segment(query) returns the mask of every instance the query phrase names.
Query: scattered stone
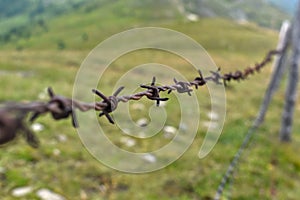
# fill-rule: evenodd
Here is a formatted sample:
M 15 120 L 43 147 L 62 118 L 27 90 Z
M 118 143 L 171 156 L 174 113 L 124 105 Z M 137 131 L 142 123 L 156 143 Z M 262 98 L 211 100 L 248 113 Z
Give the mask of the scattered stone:
M 138 126 L 142 127 L 146 127 L 148 124 L 148 119 L 146 118 L 142 118 L 140 119 L 136 122 Z
M 163 130 L 165 132 L 163 133 L 176 134 L 177 130 L 175 127 L 171 126 L 165 126 Z
M 66 135 L 62 134 L 58 134 L 60 135 L 57 135 L 57 139 L 58 141 L 63 143 L 67 141 L 67 139 L 68 139 Z
M 167 101 L 160 101 L 159 107 L 165 107 L 167 105 Z
M 198 15 L 191 13 L 190 13 L 186 15 L 187 19 L 192 22 L 195 22 L 199 20 L 199 19 Z
M 146 161 L 150 163 L 155 163 L 157 160 L 156 156 L 150 153 L 148 153 L 142 156 L 142 158 Z
M 55 156 L 59 156 L 61 153 L 62 152 L 58 149 L 54 149 L 53 152 L 54 157 Z
M 17 197 L 21 197 L 26 195 L 32 192 L 33 188 L 30 186 L 24 186 L 26 187 L 21 187 L 13 189 L 12 192 L 12 196 Z
M 167 139 L 170 139 L 174 137 L 177 131 L 177 129 L 175 127 L 171 126 L 165 126 L 163 129 L 164 133 L 164 137 Z
M 218 120 L 219 119 L 219 115 L 217 113 L 213 112 L 209 112 L 208 114 L 207 112 L 207 116 L 208 116 L 210 120 Z
M 120 142 L 124 144 L 128 147 L 132 147 L 136 145 L 136 140 L 133 139 L 129 137 L 123 136 L 125 137 L 121 137 Z
M 37 191 L 36 195 L 42 200 L 64 200 L 66 199 L 62 196 L 53 192 L 48 189 L 41 189 Z
M 35 123 L 31 125 L 32 130 L 35 132 L 39 132 L 44 130 L 44 126 L 42 124 L 38 123 Z

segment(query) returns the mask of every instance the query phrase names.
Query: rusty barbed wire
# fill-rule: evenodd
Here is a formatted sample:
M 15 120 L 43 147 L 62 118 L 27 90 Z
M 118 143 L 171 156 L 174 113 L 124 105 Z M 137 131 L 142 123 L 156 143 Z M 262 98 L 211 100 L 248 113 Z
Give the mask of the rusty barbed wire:
M 187 82 L 173 79 L 174 83 L 173 85 L 156 85 L 156 77 L 153 77 L 150 85 L 141 84 L 140 87 L 146 90 L 144 91 L 128 95 L 118 96 L 124 88 L 123 86 L 117 89 L 112 96 L 106 96 L 95 88 L 91 91 L 102 99 L 102 101 L 89 103 L 83 102 L 55 94 L 50 86 L 48 89 L 48 94 L 51 99 L 47 102 L 37 102 L 37 101 L 28 103 L 10 102 L 5 103 L 0 106 L 0 145 L 7 143 L 15 139 L 18 134 L 22 133 L 29 145 L 36 148 L 39 144 L 38 139 L 25 122 L 28 115 L 29 117 L 29 122 L 33 122 L 41 115 L 48 113 L 50 113 L 53 119 L 56 120 L 66 119 L 70 117 L 74 128 L 79 126 L 76 116 L 75 110 L 77 109 L 82 112 L 85 112 L 90 110 L 101 111 L 98 117 L 105 116 L 110 123 L 114 124 L 114 120 L 110 115 L 113 111 L 117 109 L 119 102 L 127 102 L 131 100 L 139 100 L 144 96 L 151 100 L 156 101 L 156 105 L 159 106 L 161 101 L 167 101 L 169 98 L 159 96 L 161 92 L 166 92 L 169 94 L 174 91 L 181 93 L 186 93 L 191 96 L 192 89 L 196 89 L 207 84 L 210 80 L 216 84 L 224 84 L 225 86 L 232 81 L 239 81 L 247 79 L 251 75 L 257 73 L 272 60 L 273 56 L 281 53 L 281 50 L 271 50 L 261 62 L 256 64 L 252 67 L 248 67 L 242 71 L 236 70 L 238 71 L 221 74 L 221 69 L 219 68 L 215 71 L 210 71 L 210 76 L 204 77 L 200 69 L 198 71 L 198 75 L 193 81 Z

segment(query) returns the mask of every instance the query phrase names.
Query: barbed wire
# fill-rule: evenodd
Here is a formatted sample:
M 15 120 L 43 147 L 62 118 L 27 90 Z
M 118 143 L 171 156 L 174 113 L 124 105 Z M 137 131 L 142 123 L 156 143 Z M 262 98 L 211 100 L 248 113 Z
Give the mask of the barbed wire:
M 156 85 L 156 77 L 153 77 L 150 85 L 141 84 L 140 87 L 146 90 L 144 91 L 128 95 L 118 96 L 124 88 L 123 86 L 119 88 L 110 96 L 105 95 L 97 89 L 93 89 L 92 92 L 101 98 L 103 101 L 88 103 L 55 94 L 51 87 L 48 88 L 48 92 L 50 99 L 48 102 L 44 102 L 34 101 L 29 103 L 11 102 L 6 102 L 0 106 L 0 145 L 7 143 L 16 138 L 17 134 L 22 133 L 29 145 L 36 148 L 39 144 L 38 138 L 35 135 L 27 126 L 25 122 L 28 115 L 30 115 L 29 122 L 32 122 L 42 115 L 47 113 L 51 113 L 53 120 L 60 120 L 72 117 L 71 118 L 73 127 L 79 127 L 75 111 L 77 109 L 82 112 L 85 112 L 91 110 L 100 111 L 99 117 L 104 116 L 107 118 L 110 123 L 114 124 L 114 120 L 110 115 L 113 111 L 117 109 L 119 102 L 127 102 L 131 100 L 139 100 L 144 96 L 151 100 L 156 101 L 156 105 L 159 106 L 161 101 L 166 101 L 170 98 L 160 96 L 160 92 L 166 92 L 169 94 L 174 91 L 181 93 L 187 93 L 189 96 L 193 90 L 205 85 L 210 81 L 216 84 L 224 84 L 225 86 L 232 81 L 239 81 L 247 79 L 249 76 L 260 72 L 262 68 L 272 61 L 272 58 L 282 52 L 281 50 L 270 50 L 263 60 L 251 67 L 247 67 L 244 71 L 239 70 L 232 72 L 221 74 L 221 69 L 219 68 L 215 71 L 210 71 L 210 76 L 204 77 L 200 69 L 198 70 L 198 74 L 191 82 L 179 81 L 173 78 L 174 84 L 172 85 Z

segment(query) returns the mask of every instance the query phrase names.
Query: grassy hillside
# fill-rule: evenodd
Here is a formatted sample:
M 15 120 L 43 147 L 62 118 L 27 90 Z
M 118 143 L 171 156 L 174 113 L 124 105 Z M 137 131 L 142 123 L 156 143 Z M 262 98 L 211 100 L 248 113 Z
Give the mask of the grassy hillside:
M 248 21 L 266 27 L 279 28 L 283 20 L 291 18 L 290 16 L 271 4 L 261 0 L 249 1 L 237 1 L 177 0 L 155 1 L 146 0 L 142 2 L 135 0 L 127 0 L 123 1 L 117 0 L 110 1 L 106 0 L 97 1 L 93 0 L 86 1 L 80 0 L 67 0 L 63 1 L 51 0 L 25 0 L 21 2 L 17 1 L 0 0 L 0 43 L 1 47 L 14 43 L 17 49 L 22 49 L 25 43 L 40 34 L 44 35 L 45 39 L 53 45 L 59 43 L 60 48 L 64 48 L 65 45 L 61 38 L 47 38 L 47 35 L 53 35 L 53 31 L 60 32 L 52 26 L 66 29 L 73 28 L 68 26 L 64 27 L 65 21 L 68 25 L 68 18 L 72 20 L 73 26 L 77 25 L 81 28 L 81 33 L 77 33 L 76 40 L 82 40 L 86 41 L 90 38 L 87 32 L 97 31 L 106 26 L 102 23 L 104 22 L 108 24 L 116 19 L 123 19 L 122 24 L 126 24 L 126 27 L 134 26 L 138 26 L 139 22 L 151 24 L 156 23 L 163 23 L 163 21 L 170 21 L 185 20 L 190 13 L 194 13 L 202 17 L 221 17 L 240 22 Z M 91 30 L 83 29 L 90 26 Z M 93 28 L 90 23 L 94 23 Z M 38 46 L 36 43 L 31 45 Z M 102 19 L 101 22 L 96 20 Z M 53 21 L 51 20 L 57 18 Z
M 223 132 L 219 141 L 211 153 L 205 159 L 199 159 L 197 155 L 206 131 L 205 123 L 208 119 L 209 105 L 209 97 L 207 89 L 203 88 L 195 93 L 198 97 L 201 110 L 201 118 L 199 130 L 194 142 L 185 154 L 173 164 L 157 172 L 135 175 L 122 173 L 111 169 L 96 161 L 84 148 L 76 132 L 72 127 L 69 120 L 53 121 L 49 115 L 39 118 L 37 122 L 44 126 L 44 130 L 37 133 L 41 141 L 40 149 L 31 149 L 21 138 L 0 148 L 0 197 L 5 200 L 16 199 L 12 195 L 13 189 L 24 186 L 31 186 L 33 191 L 20 199 L 37 199 L 36 191 L 41 188 L 47 188 L 69 199 L 212 199 L 219 183 L 230 161 L 242 142 L 244 136 L 258 110 L 272 70 L 267 67 L 259 74 L 240 83 L 233 83 L 226 89 L 227 101 L 227 116 Z M 147 9 L 134 1 L 130 4 L 119 1 L 100 7 L 102 1 L 96 1 L 87 6 L 80 7 L 76 12 L 67 13 L 46 22 L 47 31 L 34 26 L 31 37 L 21 39 L 17 38 L 2 46 L 0 52 L 0 101 L 26 101 L 37 100 L 46 87 L 51 86 L 57 94 L 71 96 L 75 77 L 81 63 L 92 48 L 111 35 L 133 27 L 152 26 L 160 26 L 180 31 L 193 38 L 205 47 L 222 71 L 241 69 L 262 59 L 267 51 L 275 47 L 277 42 L 277 32 L 251 25 L 240 25 L 224 19 L 202 19 L 197 22 L 188 22 L 180 18 L 178 13 L 158 12 L 158 8 L 166 11 L 167 4 L 162 3 L 153 8 L 150 3 Z M 300 137 L 296 133 L 300 131 L 300 124 L 296 122 L 293 131 L 293 142 L 289 144 L 278 143 L 278 134 L 282 109 L 285 83 L 283 83 L 278 91 L 263 125 L 259 130 L 251 144 L 243 156 L 230 193 L 233 199 L 297 199 L 300 195 L 298 188 L 300 187 L 300 149 Z M 196 72 L 189 69 L 189 63 L 173 55 L 167 53 L 148 50 L 134 52 L 117 59 L 106 73 L 106 85 L 99 86 L 106 93 L 111 92 L 112 85 L 126 71 L 141 63 L 162 63 L 173 67 L 192 79 Z M 122 141 L 123 135 L 119 129 L 101 118 L 100 121 L 112 142 L 116 145 L 133 152 L 159 148 L 170 141 L 157 135 L 149 140 L 130 138 L 136 140 L 136 145 L 128 148 Z M 168 125 L 175 125 L 178 121 L 176 100 L 167 103 Z M 133 119 L 148 117 L 148 110 L 142 112 L 133 112 Z M 146 98 L 141 101 L 147 108 L 150 104 Z M 298 102 L 295 119 L 300 117 Z M 151 80 L 152 75 L 142 74 L 144 78 Z M 89 90 L 86 95 L 93 95 Z M 174 17 L 179 19 L 174 21 Z
M 253 22 L 261 26 L 266 27 L 270 27 L 274 29 L 278 29 L 281 25 L 282 21 L 286 19 L 290 19 L 291 15 L 281 9 L 281 6 L 277 7 L 278 4 L 274 4 L 267 1 L 257 0 L 250 0 L 252 1 L 244 0 L 221 0 L 223 1 L 215 0 L 181 0 L 189 12 L 195 13 L 201 16 L 208 16 L 212 17 L 216 16 L 225 18 L 240 22 L 244 22 L 246 21 Z
M 27 37 L 20 37 L 12 38 L 8 44 L 1 45 L 6 49 L 6 46 L 19 49 L 28 48 L 42 48 L 46 46 L 51 49 L 80 48 L 90 48 L 95 45 L 94 42 L 96 40 L 100 41 L 109 36 L 113 33 L 140 25 L 152 25 L 153 23 L 160 24 L 169 21 L 173 21 L 180 17 L 180 16 L 176 9 L 171 7 L 173 5 L 168 1 L 164 1 L 154 4 L 150 1 L 145 1 L 142 3 L 135 0 L 129 0 L 125 1 L 90 1 L 69 13 L 66 13 L 61 16 L 49 21 L 45 21 L 41 24 L 34 25 L 30 27 L 30 31 Z M 156 12 L 152 13 L 154 9 Z

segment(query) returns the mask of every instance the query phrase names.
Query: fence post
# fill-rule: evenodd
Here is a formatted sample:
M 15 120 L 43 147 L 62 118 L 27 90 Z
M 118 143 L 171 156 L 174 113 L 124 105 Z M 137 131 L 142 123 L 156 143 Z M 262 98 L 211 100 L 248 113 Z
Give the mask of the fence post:
M 251 127 L 248 131 L 241 146 L 235 155 L 228 168 L 219 186 L 215 195 L 214 200 L 220 200 L 223 194 L 225 187 L 231 179 L 235 169 L 238 164 L 240 157 L 247 146 L 256 130 L 260 126 L 263 121 L 269 105 L 272 98 L 276 90 L 280 80 L 284 71 L 285 65 L 284 61 L 287 53 L 287 50 L 290 44 L 291 27 L 286 21 L 282 26 L 278 43 L 277 50 L 281 50 L 283 52 L 279 56 L 275 61 L 273 74 L 267 89 L 265 93 L 263 101 L 260 107 L 259 113 L 258 113 L 256 118 Z
M 290 141 L 291 139 L 291 133 L 293 121 L 293 117 L 295 106 L 295 104 L 297 97 L 298 71 L 298 65 L 300 57 L 300 3 L 299 1 L 297 12 L 295 16 L 293 25 L 292 26 L 292 55 L 290 64 L 289 77 L 289 81 L 288 86 L 286 92 L 285 102 L 284 109 L 282 116 L 282 124 L 280 132 L 280 140 L 286 142 Z
M 280 81 L 286 69 L 287 64 L 286 63 L 288 51 L 288 49 L 291 43 L 291 36 L 292 32 L 291 23 L 288 21 L 284 21 L 282 24 L 279 35 L 279 41 L 277 46 L 277 50 L 281 50 L 283 52 L 278 56 L 276 57 L 274 63 L 273 67 L 274 73 L 273 71 L 274 76 L 277 76 L 277 78 L 274 82 L 273 92 L 274 92 L 278 89 Z M 277 74 L 279 75 L 274 75 Z
M 270 81 L 269 85 L 265 93 L 263 101 L 261 105 L 259 113 L 254 123 L 254 126 L 259 126 L 264 120 L 264 118 L 271 100 L 278 86 L 283 74 L 285 67 L 285 61 L 287 53 L 287 50 L 290 43 L 291 28 L 288 22 L 284 22 L 281 29 L 278 43 L 277 50 L 281 50 L 282 52 L 276 59 L 274 63 L 274 68 L 271 80 Z

